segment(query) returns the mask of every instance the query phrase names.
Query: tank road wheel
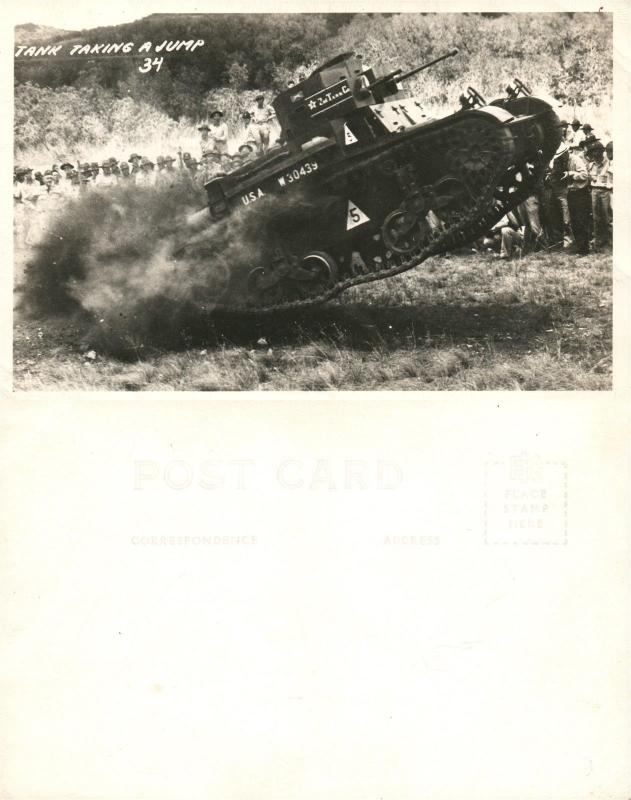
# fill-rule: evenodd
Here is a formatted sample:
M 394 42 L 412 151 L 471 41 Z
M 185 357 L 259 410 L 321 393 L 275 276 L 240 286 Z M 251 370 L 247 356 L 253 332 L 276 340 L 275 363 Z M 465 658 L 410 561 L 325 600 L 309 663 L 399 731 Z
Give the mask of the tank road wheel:
M 291 271 L 288 276 L 296 288 L 302 293 L 312 294 L 332 287 L 338 280 L 338 268 L 335 259 L 329 254 L 323 251 L 309 251 L 301 256 L 295 267 Z
M 418 248 L 427 238 L 430 230 L 425 219 L 420 219 L 413 213 L 397 209 L 389 214 L 384 220 L 381 231 L 383 242 L 388 250 L 401 254 L 407 254 Z

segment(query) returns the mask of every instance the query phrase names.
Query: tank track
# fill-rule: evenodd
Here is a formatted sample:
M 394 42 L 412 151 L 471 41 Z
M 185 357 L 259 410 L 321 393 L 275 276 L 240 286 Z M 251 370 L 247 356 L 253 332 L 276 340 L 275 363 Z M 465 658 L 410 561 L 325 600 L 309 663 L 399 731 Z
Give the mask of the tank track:
M 428 258 L 457 249 L 479 238 L 507 213 L 532 194 L 558 144 L 558 132 L 555 113 L 551 112 L 540 120 L 545 133 L 544 151 L 530 152 L 526 160 L 516 165 L 513 139 L 502 125 L 490 120 L 464 119 L 444 130 L 425 136 L 417 142 L 408 142 L 390 147 L 387 153 L 364 159 L 360 167 L 351 165 L 335 173 L 336 182 L 345 175 L 357 175 L 360 170 L 365 177 L 374 176 L 375 169 L 391 174 L 407 166 L 414 171 L 414 164 L 430 156 L 434 147 L 451 149 L 451 158 L 458 160 L 458 142 L 464 142 L 458 177 L 465 180 L 475 199 L 440 228 L 432 230 L 427 239 L 404 255 L 398 254 L 384 248 L 378 264 L 373 263 L 368 272 L 350 275 L 312 295 L 262 304 L 238 303 L 215 303 L 212 309 L 217 312 L 260 316 L 273 313 L 303 310 L 327 302 L 350 288 L 395 276 L 415 268 Z M 412 180 L 412 195 L 416 186 Z M 407 198 L 402 190 L 402 201 Z

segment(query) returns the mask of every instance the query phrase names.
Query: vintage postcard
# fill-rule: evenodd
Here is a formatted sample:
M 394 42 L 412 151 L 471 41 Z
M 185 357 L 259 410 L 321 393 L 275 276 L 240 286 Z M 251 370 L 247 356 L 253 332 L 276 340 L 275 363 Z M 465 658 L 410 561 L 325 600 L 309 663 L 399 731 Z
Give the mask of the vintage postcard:
M 294 4 L 78 3 L 12 2 L 2 24 L 4 126 L 1 153 L 14 193 L 3 192 L 0 347 L 0 800 L 629 800 L 629 773 L 630 291 L 629 143 L 631 22 L 627 2 L 563 7 L 538 2 L 314 5 Z

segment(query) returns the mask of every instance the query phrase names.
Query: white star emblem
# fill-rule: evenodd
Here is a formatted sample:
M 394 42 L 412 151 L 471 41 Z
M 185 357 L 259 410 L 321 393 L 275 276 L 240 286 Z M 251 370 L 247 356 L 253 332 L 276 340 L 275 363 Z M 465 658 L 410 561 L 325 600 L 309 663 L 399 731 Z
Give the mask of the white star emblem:
M 310 100 L 308 104 L 310 109 L 312 110 L 316 107 L 316 103 L 314 100 Z

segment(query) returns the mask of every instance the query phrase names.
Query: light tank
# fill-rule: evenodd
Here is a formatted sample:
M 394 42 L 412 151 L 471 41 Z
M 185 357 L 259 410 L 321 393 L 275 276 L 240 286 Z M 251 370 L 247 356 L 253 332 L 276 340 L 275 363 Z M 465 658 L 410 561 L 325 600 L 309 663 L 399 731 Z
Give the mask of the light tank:
M 549 103 L 532 96 L 527 86 L 517 79 L 507 89 L 506 96 L 488 103 L 472 86 L 460 98 L 460 108 L 448 116 L 432 119 L 424 110 L 422 97 L 410 97 L 401 85 L 418 72 L 458 53 L 456 49 L 405 73 L 399 69 L 380 75 L 352 53 L 343 53 L 314 70 L 307 78 L 279 93 L 272 103 L 282 132 L 279 143 L 258 159 L 208 181 L 205 186 L 211 225 L 251 215 L 258 228 L 248 267 L 230 278 L 240 286 L 227 287 L 218 305 L 230 311 L 265 311 L 301 307 L 328 300 L 349 287 L 399 274 L 416 266 L 429 257 L 457 249 L 477 239 L 534 191 L 562 138 L 558 119 Z

